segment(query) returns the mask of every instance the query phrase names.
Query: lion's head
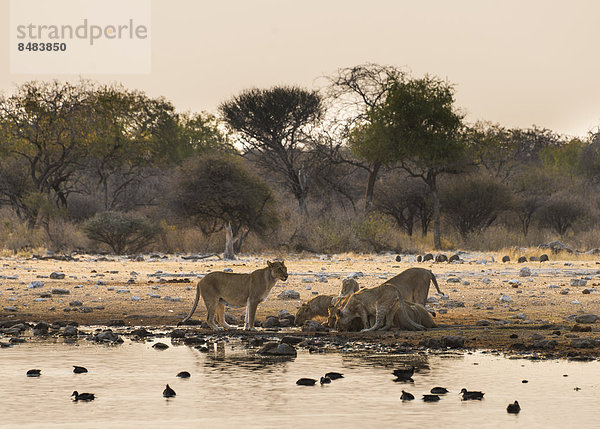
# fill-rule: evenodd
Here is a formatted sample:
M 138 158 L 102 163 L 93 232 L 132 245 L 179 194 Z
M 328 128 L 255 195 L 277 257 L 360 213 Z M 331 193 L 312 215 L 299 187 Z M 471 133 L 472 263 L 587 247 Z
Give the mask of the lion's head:
M 271 274 L 274 278 L 277 278 L 283 281 L 286 281 L 288 277 L 287 269 L 284 263 L 284 261 L 277 261 L 273 262 L 267 261 L 267 264 L 270 270 Z

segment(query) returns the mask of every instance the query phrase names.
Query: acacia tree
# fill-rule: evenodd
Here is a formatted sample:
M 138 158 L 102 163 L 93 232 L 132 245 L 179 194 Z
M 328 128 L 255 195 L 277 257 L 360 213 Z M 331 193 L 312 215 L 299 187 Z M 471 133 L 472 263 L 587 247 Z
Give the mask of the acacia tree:
M 369 140 L 365 138 L 364 127 L 370 125 L 372 118 L 368 112 L 379 107 L 385 102 L 389 90 L 394 84 L 404 78 L 404 73 L 396 67 L 386 66 L 371 63 L 367 63 L 352 67 L 339 69 L 336 75 L 330 77 L 327 93 L 331 103 L 336 107 L 334 120 L 340 127 L 341 141 L 348 141 L 352 156 L 346 156 L 343 150 L 330 151 L 342 162 L 348 163 L 366 171 L 367 177 L 364 206 L 367 211 L 372 203 L 376 181 L 382 167 L 392 161 L 390 151 L 385 147 L 379 146 L 380 140 Z
M 420 79 L 409 79 L 395 83 L 389 91 L 386 99 L 382 106 L 371 110 L 372 124 L 367 130 L 368 140 L 381 140 L 381 145 L 388 148 L 404 170 L 412 177 L 419 178 L 427 184 L 433 201 L 434 245 L 436 249 L 441 249 L 441 239 L 440 202 L 437 181 L 439 175 L 443 173 L 457 173 L 465 166 L 465 143 L 462 137 L 462 116 L 454 108 L 454 88 L 446 82 L 435 77 L 426 76 Z
M 0 97 L 0 123 L 2 124 L 4 137 L 0 143 L 3 147 L 3 151 L 7 156 L 23 160 L 27 166 L 27 173 L 31 181 L 33 192 L 42 194 L 52 198 L 59 207 L 66 207 L 67 197 L 72 190 L 73 178 L 79 163 L 88 153 L 94 133 L 91 124 L 93 116 L 93 106 L 91 92 L 93 85 L 85 81 L 74 84 L 67 83 L 62 84 L 57 81 L 45 82 L 31 81 L 20 86 L 14 95 L 7 97 Z M 33 208 L 26 213 L 30 224 L 35 223 L 38 211 Z M 20 205 L 24 206 L 23 200 Z
M 242 242 L 251 231 L 261 236 L 270 233 L 279 223 L 274 205 L 274 199 L 268 186 L 259 178 L 247 170 L 242 164 L 242 160 L 231 155 L 216 153 L 190 159 L 183 164 L 179 171 L 174 188 L 173 203 L 176 213 L 194 219 L 205 234 L 210 234 L 224 230 L 226 234 L 225 251 L 224 258 L 235 259 L 235 252 L 241 250 Z
M 118 86 L 101 86 L 93 91 L 93 107 L 94 111 L 93 126 L 93 140 L 88 154 L 83 161 L 81 171 L 92 176 L 96 185 L 100 187 L 103 198 L 103 210 L 123 209 L 119 205 L 121 198 L 132 185 L 148 179 L 154 173 L 150 165 L 167 161 L 178 152 L 176 137 L 177 118 L 172 104 L 161 98 L 151 99 L 140 91 L 127 90 Z
M 310 141 L 308 135 L 310 127 L 318 124 L 323 112 L 321 96 L 316 92 L 292 86 L 277 86 L 269 89 L 248 89 L 219 106 L 220 113 L 228 127 L 239 134 L 241 143 L 245 150 L 245 156 L 256 159 L 259 165 L 276 174 L 295 197 L 302 213 L 308 215 L 306 200 L 308 193 L 308 177 L 312 162 L 311 155 L 306 149 Z

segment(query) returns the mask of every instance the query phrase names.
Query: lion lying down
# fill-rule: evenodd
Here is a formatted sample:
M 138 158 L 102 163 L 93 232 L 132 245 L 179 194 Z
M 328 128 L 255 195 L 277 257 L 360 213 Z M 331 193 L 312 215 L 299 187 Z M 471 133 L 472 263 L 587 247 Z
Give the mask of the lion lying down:
M 341 299 L 359 290 L 359 286 L 355 279 L 348 278 L 343 280 L 340 295 L 336 296 L 330 295 L 320 295 L 301 305 L 295 316 L 295 322 L 296 326 L 302 326 L 306 320 L 311 320 L 316 316 L 328 317 L 330 306 L 334 305 Z
M 334 312 L 335 328 L 339 331 L 350 330 L 356 318 L 360 318 L 364 332 L 375 330 L 401 329 L 408 330 L 424 330 L 428 328 L 437 326 L 429 312 L 421 305 L 404 300 L 396 288 L 388 284 L 384 284 L 373 288 L 361 290 L 349 296 L 342 308 L 336 308 Z

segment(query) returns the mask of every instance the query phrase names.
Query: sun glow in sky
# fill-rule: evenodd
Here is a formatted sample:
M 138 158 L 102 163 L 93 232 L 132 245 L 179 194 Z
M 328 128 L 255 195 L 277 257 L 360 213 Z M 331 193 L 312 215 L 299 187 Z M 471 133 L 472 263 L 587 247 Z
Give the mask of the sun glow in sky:
M 416 77 L 428 73 L 445 78 L 456 85 L 457 104 L 467 115 L 467 121 L 485 120 L 511 127 L 541 126 L 563 134 L 583 136 L 600 125 L 600 57 L 597 53 L 600 36 L 600 2 L 595 1 L 433 0 L 428 1 L 360 0 L 232 0 L 226 1 L 152 0 L 152 43 L 151 73 L 122 75 L 81 75 L 102 82 L 121 82 L 128 87 L 144 90 L 151 96 L 165 96 L 180 110 L 216 112 L 218 104 L 245 88 L 289 83 L 316 89 L 325 83 L 322 77 L 333 73 L 339 68 L 371 62 L 408 68 Z M 39 75 L 9 74 L 8 30 L 0 34 L 0 92 L 11 93 L 16 84 L 33 79 L 79 79 L 78 75 Z M 0 2 L 0 25 L 5 29 L 9 27 L 8 1 Z

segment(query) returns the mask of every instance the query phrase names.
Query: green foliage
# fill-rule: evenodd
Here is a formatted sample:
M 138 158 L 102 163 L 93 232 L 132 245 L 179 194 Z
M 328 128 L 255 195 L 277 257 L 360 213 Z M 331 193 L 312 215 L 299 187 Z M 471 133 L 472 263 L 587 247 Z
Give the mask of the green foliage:
M 297 200 L 301 211 L 307 215 L 306 200 L 308 193 L 308 173 L 313 163 L 313 156 L 307 149 L 309 139 L 308 135 L 311 126 L 317 125 L 322 116 L 323 108 L 321 96 L 317 92 L 291 86 L 278 86 L 268 89 L 252 89 L 246 90 L 219 106 L 219 110 L 227 126 L 238 134 L 239 140 L 248 155 L 252 155 L 259 165 L 276 174 L 284 187 L 291 191 Z
M 145 219 L 131 214 L 124 214 L 116 212 L 103 212 L 95 215 L 84 224 L 84 231 L 89 239 L 106 244 L 117 254 L 130 253 L 136 253 L 141 251 L 154 242 L 160 229 Z
M 173 201 L 173 208 L 182 215 L 194 219 L 206 234 L 220 231 L 230 223 L 234 236 L 241 240 L 251 231 L 259 235 L 268 234 L 276 228 L 279 222 L 275 208 L 275 202 L 271 191 L 263 181 L 244 167 L 241 159 L 230 155 L 214 153 L 191 159 L 184 163 L 179 172 L 174 190 Z
M 550 146 L 545 148 L 540 151 L 540 157 L 545 168 L 556 173 L 569 176 L 572 176 L 580 174 L 584 171 L 581 161 L 583 152 L 587 144 L 579 139 L 573 139 L 565 144 L 558 146 Z
M 479 233 L 490 226 L 502 211 L 511 207 L 511 194 L 507 187 L 490 178 L 480 177 L 478 178 L 465 178 L 454 180 L 452 184 L 445 188 L 441 196 L 441 201 L 446 220 L 465 238 L 472 233 Z
M 446 82 L 434 77 L 427 76 L 421 79 L 411 79 L 396 83 L 390 90 L 385 103 L 378 109 L 373 109 L 370 113 L 372 119 L 374 135 L 380 140 L 385 147 L 394 147 L 393 151 L 389 156 L 400 161 L 406 165 L 412 164 L 416 170 L 442 172 L 456 169 L 458 163 L 464 160 L 465 150 L 465 141 L 461 138 L 462 116 L 454 109 L 454 88 Z
M 219 123 L 216 117 L 208 113 L 186 113 L 178 115 L 177 131 L 176 135 L 177 143 L 173 151 L 177 153 L 177 158 L 179 161 L 184 160 L 195 155 L 204 154 L 213 151 L 228 151 L 233 152 L 235 149 L 228 143 L 226 138 L 219 128 Z

